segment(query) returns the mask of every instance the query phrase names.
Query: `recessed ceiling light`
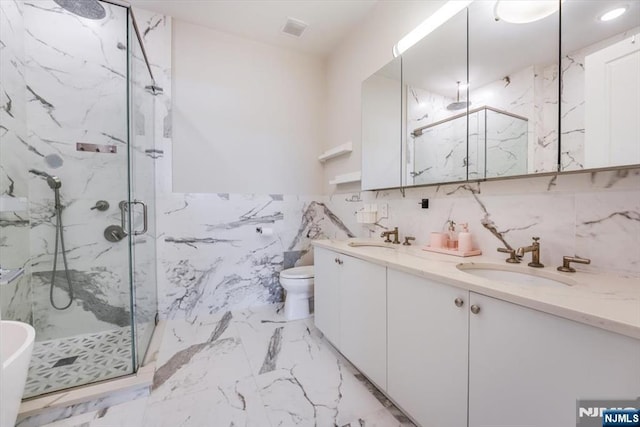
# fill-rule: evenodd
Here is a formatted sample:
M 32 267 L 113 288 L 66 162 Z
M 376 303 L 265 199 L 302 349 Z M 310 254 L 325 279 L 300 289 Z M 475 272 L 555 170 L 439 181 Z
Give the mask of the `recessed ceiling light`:
M 624 14 L 627 10 L 627 7 L 620 7 L 613 9 L 601 15 L 599 18 L 602 21 L 609 21 L 617 18 Z
M 498 0 L 495 5 L 494 12 L 496 19 L 511 23 L 523 24 L 540 20 L 554 13 L 559 10 L 559 2 L 556 0 L 525 0 L 515 1 L 511 0 L 507 1 L 502 0 Z

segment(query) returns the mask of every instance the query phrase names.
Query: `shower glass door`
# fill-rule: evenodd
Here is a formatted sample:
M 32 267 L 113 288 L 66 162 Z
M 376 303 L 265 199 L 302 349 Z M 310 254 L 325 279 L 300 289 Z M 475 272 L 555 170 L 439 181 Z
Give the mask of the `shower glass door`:
M 155 146 L 154 112 L 155 106 L 155 88 L 152 75 L 145 59 L 145 52 L 135 32 L 135 18 L 130 13 L 128 26 L 129 38 L 129 114 L 130 126 L 129 130 L 130 182 L 130 203 L 132 287 L 132 321 L 134 325 L 134 365 L 136 369 L 141 365 L 153 333 L 157 308 L 156 268 L 155 185 L 155 160 L 157 153 Z
M 119 202 L 129 199 L 129 175 L 127 44 L 128 8 L 106 3 L 96 4 L 96 10 L 105 12 L 92 16 L 84 16 L 85 9 L 75 8 L 67 1 L 67 8 L 51 0 L 0 2 L 1 74 L 0 124 L 0 192 L 3 201 L 0 216 L 1 268 L 23 268 L 26 273 L 9 283 L 0 283 L 0 308 L 3 319 L 21 320 L 34 325 L 37 335 L 25 391 L 27 397 L 134 373 L 129 239 L 122 228 Z

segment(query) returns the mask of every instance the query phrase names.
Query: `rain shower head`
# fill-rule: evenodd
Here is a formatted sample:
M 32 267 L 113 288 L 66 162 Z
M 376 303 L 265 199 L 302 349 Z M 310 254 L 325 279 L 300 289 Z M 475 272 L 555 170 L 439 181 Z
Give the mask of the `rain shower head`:
M 60 188 L 62 184 L 60 179 L 59 177 L 50 175 L 45 172 L 36 170 L 34 169 L 30 169 L 29 172 L 36 175 L 40 176 L 46 179 L 47 183 L 51 189 L 56 190 Z
M 458 81 L 457 84 L 457 97 L 456 102 L 450 103 L 446 108 L 450 111 L 455 111 L 464 109 L 468 107 L 471 103 L 467 101 L 460 101 L 460 81 Z
M 66 10 L 81 17 L 89 19 L 97 20 L 105 18 L 106 12 L 104 8 L 98 0 L 54 0 L 54 2 Z

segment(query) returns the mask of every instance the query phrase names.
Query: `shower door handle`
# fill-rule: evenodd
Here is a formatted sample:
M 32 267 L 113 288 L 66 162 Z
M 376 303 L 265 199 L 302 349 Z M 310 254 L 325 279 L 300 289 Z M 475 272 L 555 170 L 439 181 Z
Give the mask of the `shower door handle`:
M 133 231 L 133 234 L 137 236 L 137 235 L 141 235 L 146 233 L 148 229 L 148 210 L 147 206 L 144 202 L 137 200 L 135 200 L 131 203 L 135 204 L 139 204 L 142 205 L 143 211 L 143 229 L 140 231 Z
M 129 234 L 125 231 L 127 230 L 126 225 L 126 219 L 128 208 L 129 202 L 123 200 L 119 202 L 119 206 L 121 215 L 121 227 L 125 234 Z

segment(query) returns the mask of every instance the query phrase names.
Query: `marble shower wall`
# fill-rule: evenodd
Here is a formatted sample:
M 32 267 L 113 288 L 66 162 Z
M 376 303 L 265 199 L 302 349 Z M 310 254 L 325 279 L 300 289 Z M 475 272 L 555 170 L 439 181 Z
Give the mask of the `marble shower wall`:
M 25 48 L 24 5 L 17 1 L 2 1 L 0 7 L 0 196 L 4 199 L 16 198 L 24 200 L 28 195 L 28 173 L 16 159 L 28 156 L 26 119 Z M 21 278 L 7 285 L 0 285 L 0 314 L 3 318 L 31 322 L 32 316 L 31 302 L 32 296 L 28 278 L 30 273 L 29 256 L 29 233 L 30 225 L 26 203 L 23 209 L 7 211 L 0 210 L 0 267 L 5 268 L 24 268 L 26 272 Z
M 358 236 L 378 239 L 381 231 L 398 225 L 401 236 L 416 236 L 416 245 L 425 246 L 430 232 L 445 230 L 449 218 L 457 223 L 468 222 L 472 232 L 475 246 L 500 263 L 506 256 L 496 251 L 499 246 L 515 248 L 530 244 L 533 235 L 541 238 L 541 260 L 547 268 L 554 269 L 562 263 L 562 256 L 567 255 L 591 258 L 591 265 L 578 267 L 586 270 L 604 272 L 630 277 L 640 277 L 640 248 L 637 243 L 640 237 L 640 169 L 553 176 L 407 189 L 405 198 L 396 190 L 333 195 L 327 203 L 334 211 L 343 213 L 342 219 Z M 377 224 L 364 226 L 354 223 L 356 217 L 351 212 L 362 208 L 363 203 L 387 203 L 389 207 L 389 218 L 381 219 Z M 423 198 L 430 198 L 430 208 L 423 211 L 417 203 Z
M 41 340 L 70 334 L 92 332 L 127 325 L 130 301 L 127 240 L 112 244 L 104 238 L 103 231 L 108 225 L 120 223 L 118 202 L 127 198 L 127 10 L 104 2 L 106 18 L 95 21 L 78 17 L 49 0 L 16 2 L 2 2 L 2 71 L 3 97 L 1 147 L 2 193 L 29 198 L 25 213 L 2 213 L 2 246 L 10 248 L 15 260 L 3 255 L 3 262 L 26 266 L 29 271 L 11 296 L 2 295 L 3 303 L 22 294 L 33 305 L 33 323 Z M 49 286 L 54 255 L 57 217 L 54 210 L 53 192 L 42 178 L 29 173 L 30 168 L 61 177 L 62 217 L 71 278 L 78 298 L 68 310 L 61 312 L 54 310 L 49 303 Z M 54 298 L 60 306 L 68 299 L 62 259 L 59 255 Z M 81 152 L 76 150 L 76 142 L 116 145 L 117 154 Z M 109 201 L 110 209 L 105 212 L 90 209 L 99 200 Z
M 551 172 L 556 170 L 557 156 L 557 132 L 555 124 L 557 120 L 557 67 L 551 66 L 533 66 L 511 73 L 503 79 L 472 89 L 469 95 L 472 109 L 487 106 L 515 114 L 529 120 L 510 117 L 496 112 L 483 110 L 469 116 L 469 178 L 493 177 L 525 174 L 529 172 Z M 407 94 L 408 182 L 417 185 L 428 183 L 457 181 L 466 179 L 467 135 L 467 122 L 465 117 L 440 124 L 426 130 L 421 136 L 413 137 L 412 133 L 416 128 L 454 116 L 465 111 L 451 112 L 445 108 L 453 100 L 416 87 L 407 87 Z

